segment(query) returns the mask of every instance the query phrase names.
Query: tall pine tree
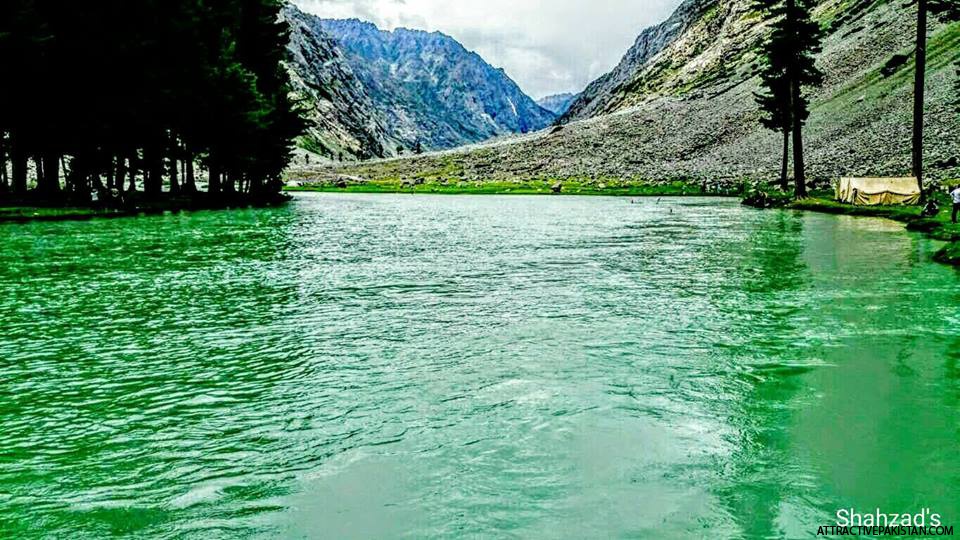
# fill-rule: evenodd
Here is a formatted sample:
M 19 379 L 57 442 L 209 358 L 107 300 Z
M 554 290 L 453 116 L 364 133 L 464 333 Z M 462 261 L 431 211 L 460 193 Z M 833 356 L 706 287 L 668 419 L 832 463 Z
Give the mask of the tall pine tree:
M 789 190 L 788 168 L 789 162 L 790 137 L 792 130 L 792 112 L 790 106 L 790 86 L 783 69 L 777 66 L 768 60 L 771 56 L 769 50 L 771 44 L 767 43 L 767 55 L 760 74 L 763 90 L 754 94 L 761 111 L 760 121 L 762 126 L 781 135 L 782 139 L 782 148 L 781 167 L 779 181 L 780 189 L 785 192 Z
M 821 28 L 810 16 L 812 0 L 758 0 L 756 4 L 770 24 L 772 31 L 762 47 L 766 65 L 760 77 L 765 90 L 757 99 L 764 112 L 762 121 L 765 126 L 783 131 L 788 129 L 792 139 L 795 188 L 796 197 L 801 198 L 807 195 L 803 140 L 802 130 L 809 116 L 809 102 L 804 90 L 822 84 L 822 74 L 815 64 L 815 55 L 821 51 Z
M 912 168 L 921 192 L 921 204 L 926 198 L 926 192 L 924 188 L 924 113 L 926 70 L 926 59 L 928 24 L 928 14 L 933 13 L 946 20 L 951 21 L 960 20 L 960 2 L 956 0 L 917 0 L 917 14 L 915 60 L 912 154 Z

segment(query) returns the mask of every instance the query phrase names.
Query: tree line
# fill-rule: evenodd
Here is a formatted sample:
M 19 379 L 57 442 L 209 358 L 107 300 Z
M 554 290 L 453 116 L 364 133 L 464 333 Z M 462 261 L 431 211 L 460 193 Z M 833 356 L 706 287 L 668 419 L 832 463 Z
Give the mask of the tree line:
M 278 20 L 281 0 L 96 0 L 88 2 L 63 2 L 52 0 L 3 0 L 0 4 L 0 66 L 4 78 L 0 91 L 0 192 L 49 200 L 86 201 L 95 193 L 115 194 L 137 192 L 145 198 L 197 196 L 204 182 L 208 199 L 245 195 L 255 199 L 280 192 L 280 175 L 290 158 L 293 139 L 304 130 L 304 121 L 289 95 L 289 77 L 283 65 L 289 29 Z M 37 188 L 28 194 L 28 175 L 34 179 Z
M 823 84 L 823 73 L 816 67 L 815 56 L 823 50 L 821 44 L 823 33 L 819 25 L 811 16 L 814 0 L 755 0 L 754 6 L 770 24 L 770 32 L 762 46 L 761 91 L 756 93 L 756 100 L 761 112 L 760 122 L 765 127 L 782 135 L 782 162 L 780 174 L 780 186 L 783 191 L 789 190 L 789 164 L 792 150 L 795 193 L 796 198 L 806 197 L 807 193 L 803 141 L 803 128 L 809 116 L 809 90 Z M 948 21 L 960 21 L 960 2 L 956 0 L 916 0 L 917 22 L 913 115 L 912 171 L 918 181 L 922 196 L 925 197 L 923 155 L 924 99 L 928 14 L 932 13 Z M 960 79 L 956 86 L 960 92 Z

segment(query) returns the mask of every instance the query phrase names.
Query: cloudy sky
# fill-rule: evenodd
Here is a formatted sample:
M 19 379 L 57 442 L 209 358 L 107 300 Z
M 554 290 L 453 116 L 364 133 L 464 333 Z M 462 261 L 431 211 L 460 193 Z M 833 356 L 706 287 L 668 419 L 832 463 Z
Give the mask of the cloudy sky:
M 614 67 L 642 30 L 667 18 L 681 0 L 293 0 L 304 10 L 324 17 L 335 18 L 355 17 L 372 22 L 385 29 L 403 27 L 433 31 L 437 30 L 452 36 L 496 67 L 503 67 L 525 92 L 537 99 L 549 94 L 580 91 L 590 82 Z

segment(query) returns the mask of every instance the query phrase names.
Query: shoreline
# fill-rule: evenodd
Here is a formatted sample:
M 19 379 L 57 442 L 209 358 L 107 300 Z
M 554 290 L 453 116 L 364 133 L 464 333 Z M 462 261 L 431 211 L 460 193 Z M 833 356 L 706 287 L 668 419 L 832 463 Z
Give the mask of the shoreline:
M 212 200 L 206 197 L 177 197 L 167 196 L 156 199 L 136 199 L 124 205 L 104 205 L 100 206 L 67 200 L 52 200 L 29 196 L 16 199 L 0 199 L 0 223 L 60 222 L 67 221 L 87 221 L 95 219 L 113 219 L 189 211 L 224 210 L 246 208 L 263 208 L 281 206 L 293 199 L 290 195 L 281 193 L 269 198 L 255 198 L 238 194 Z
M 599 181 L 581 182 L 558 181 L 502 182 L 460 182 L 456 183 L 424 182 L 355 182 L 351 183 L 305 182 L 299 185 L 284 187 L 283 193 L 313 192 L 325 193 L 398 194 L 477 195 L 605 196 L 618 197 L 711 196 L 716 197 L 742 197 L 744 187 L 737 185 L 709 185 L 678 181 L 666 183 L 621 183 Z
M 922 233 L 928 238 L 947 243 L 933 255 L 933 261 L 953 266 L 960 266 L 960 224 L 950 223 L 950 208 L 942 201 L 940 213 L 934 218 L 924 218 L 920 216 L 920 206 L 857 206 L 841 204 L 833 200 L 815 197 L 793 201 L 783 207 L 785 209 L 862 217 L 879 217 L 893 220 L 905 224 L 906 231 Z

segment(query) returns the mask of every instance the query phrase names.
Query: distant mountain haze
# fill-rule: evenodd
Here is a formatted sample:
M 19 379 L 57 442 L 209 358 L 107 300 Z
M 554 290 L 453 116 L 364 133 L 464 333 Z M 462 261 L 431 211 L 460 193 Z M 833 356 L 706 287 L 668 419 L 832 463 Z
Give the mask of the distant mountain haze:
M 563 93 L 545 97 L 537 101 L 538 105 L 550 111 L 556 115 L 560 116 L 566 113 L 573 101 L 577 98 L 577 94 L 567 93 Z

